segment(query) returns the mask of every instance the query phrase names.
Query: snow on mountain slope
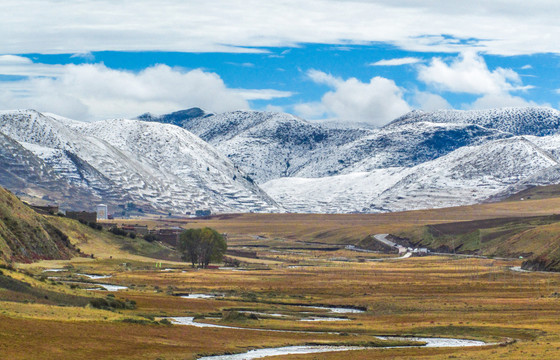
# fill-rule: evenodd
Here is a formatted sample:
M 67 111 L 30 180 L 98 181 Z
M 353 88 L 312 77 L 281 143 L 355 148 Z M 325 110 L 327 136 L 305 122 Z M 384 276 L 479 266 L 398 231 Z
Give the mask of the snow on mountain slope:
M 506 198 L 534 186 L 544 186 L 554 184 L 560 184 L 560 165 L 558 165 L 535 172 L 526 178 L 516 183 L 509 186 L 491 198 L 491 200 L 498 200 Z M 527 139 L 537 146 L 548 156 L 556 161 L 560 161 L 560 135 L 553 135 L 551 136 L 538 137 L 536 136 L 526 136 L 525 138 Z
M 312 153 L 325 154 L 345 144 L 371 133 L 367 130 L 351 129 L 330 129 L 301 119 L 289 114 L 253 111 L 235 111 L 216 115 L 206 115 L 199 117 L 189 117 L 181 120 L 173 114 L 149 118 L 149 120 L 165 122 L 170 117 L 175 119 L 174 123 L 183 127 L 213 145 L 259 183 L 283 176 L 293 176 L 309 166 L 312 159 Z M 320 176 L 325 176 L 327 172 L 318 171 Z M 147 119 L 145 115 L 138 118 Z
M 110 120 L 94 123 L 83 123 L 56 116 L 46 116 L 34 111 L 0 112 L 0 131 L 16 140 L 40 158 L 61 176 L 74 185 L 89 189 L 109 203 L 114 205 L 125 202 L 133 202 L 149 209 L 182 213 L 199 209 L 210 209 L 215 212 L 248 211 L 278 211 L 277 205 L 226 158 L 220 155 L 210 146 L 187 131 L 176 126 L 130 120 Z
M 464 124 L 437 124 L 425 122 L 407 124 L 389 129 L 380 128 L 369 135 L 338 147 L 325 148 L 311 154 L 306 166 L 302 167 L 294 176 L 310 177 L 323 177 L 329 175 L 369 171 L 392 167 L 411 167 L 435 159 L 463 146 L 478 145 L 493 140 L 511 137 L 511 134 L 474 125 Z
M 390 128 L 407 124 L 427 121 L 437 123 L 452 123 L 475 124 L 491 129 L 499 130 L 510 133 L 514 135 L 529 135 L 542 136 L 556 134 L 560 128 L 560 111 L 551 108 L 541 107 L 512 107 L 484 110 L 471 110 L 467 111 L 457 110 L 440 110 L 432 112 L 413 111 L 397 119 L 385 126 L 385 128 Z
M 138 117 L 152 121 L 169 122 L 171 118 L 174 124 L 179 125 L 196 134 L 213 145 L 259 182 L 263 182 L 281 177 L 322 177 L 397 166 L 413 166 L 425 161 L 431 160 L 463 146 L 479 144 L 491 140 L 513 136 L 508 133 L 471 124 L 438 124 L 423 122 L 377 130 L 329 128 L 316 123 L 306 121 L 288 114 L 251 111 L 238 111 L 212 115 L 195 108 L 159 117 L 151 115 L 145 115 Z M 184 119 L 180 114 L 188 114 Z
M 263 184 L 263 188 L 289 211 L 298 212 L 309 212 L 309 208 L 316 212 L 334 213 L 394 211 L 473 204 L 486 200 L 491 196 L 537 172 L 558 166 L 558 162 L 547 153 L 523 137 L 517 137 L 509 139 L 498 140 L 475 146 L 465 146 L 439 158 L 411 167 L 389 168 L 316 179 L 286 178 L 278 179 Z
M 74 186 L 66 181 L 64 177 L 60 176 L 52 169 L 40 158 L 16 141 L 5 135 L 0 132 L 0 184 L 8 188 L 17 195 L 28 199 L 33 198 L 34 202 L 45 204 L 55 202 L 69 206 L 77 209 L 82 209 L 79 204 L 88 203 L 101 200 L 90 192 L 79 187 Z
M 228 160 L 209 145 L 189 132 L 176 126 L 132 120 L 109 120 L 87 124 L 81 123 L 71 127 L 82 133 L 102 140 L 120 150 L 126 158 L 136 160 L 135 171 L 151 181 L 142 183 L 138 191 L 160 203 L 168 203 L 171 208 L 185 209 L 198 202 L 200 207 L 215 209 L 215 211 L 274 211 L 276 207 L 274 202 Z M 95 163 L 96 167 L 110 171 L 115 171 L 114 165 L 107 166 L 92 157 L 88 162 Z M 160 186 L 155 192 L 150 187 Z
M 161 116 L 146 114 L 138 118 L 149 121 L 115 119 L 92 123 L 83 123 L 57 116 L 28 111 L 0 112 L 0 144 L 19 155 L 33 170 L 44 169 L 52 179 L 63 179 L 64 185 L 82 191 L 82 199 L 100 199 L 113 205 L 132 202 L 149 210 L 183 212 L 209 208 L 216 212 L 279 211 L 283 206 L 290 212 L 379 212 L 462 205 L 503 198 L 528 186 L 560 183 L 560 151 L 559 116 L 556 110 L 541 108 L 514 108 L 485 111 L 442 111 L 430 113 L 413 112 L 380 129 L 333 129 L 286 114 L 251 111 L 239 111 L 214 115 L 195 108 Z M 15 183 L 17 164 L 10 159 L 9 150 L 0 154 L 0 164 L 10 164 L 11 173 L 0 180 Z M 262 191 L 252 179 L 264 182 Z M 28 176 L 39 178 L 38 172 Z

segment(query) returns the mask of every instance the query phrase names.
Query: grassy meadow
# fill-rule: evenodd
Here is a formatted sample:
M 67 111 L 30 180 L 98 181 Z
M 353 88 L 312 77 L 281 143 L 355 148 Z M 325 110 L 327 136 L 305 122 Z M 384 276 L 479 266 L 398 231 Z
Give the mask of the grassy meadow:
M 187 227 L 210 226 L 228 234 L 229 248 L 255 252 L 258 259 L 238 257 L 240 268 L 192 269 L 188 264 L 172 260 L 156 260 L 163 250 L 140 242 L 132 243 L 95 230 L 83 230 L 65 219 L 57 220 L 72 242 L 84 252 L 95 254 L 94 258 L 79 257 L 69 260 L 51 260 L 0 268 L 0 355 L 7 359 L 196 359 L 204 355 L 243 352 L 249 349 L 304 344 L 366 345 L 371 348 L 350 353 L 330 353 L 281 356 L 277 359 L 420 359 L 558 359 L 560 355 L 560 275 L 553 273 L 512 271 L 511 267 L 522 265 L 520 259 L 470 258 L 449 255 L 392 259 L 396 255 L 350 251 L 336 244 L 353 244 L 366 235 L 414 228 L 423 225 L 489 218 L 554 214 L 560 207 L 560 200 L 536 200 L 437 210 L 375 215 L 337 215 L 251 214 L 219 216 L 204 220 L 134 219 L 154 225 L 166 222 Z M 378 348 L 396 343 L 385 343 L 375 335 L 446 337 L 483 340 L 491 344 L 484 347 L 447 348 Z M 165 317 L 194 317 L 196 321 L 247 329 L 218 328 L 171 325 Z M 128 289 L 112 292 L 89 289 L 100 283 L 123 285 Z M 309 306 L 351 307 L 364 312 L 339 313 Z M 181 298 L 188 294 L 215 295 L 211 298 Z M 109 278 L 90 279 L 80 274 L 105 275 Z M 540 224 L 554 234 L 555 224 Z M 99 303 L 115 303 L 114 307 L 98 307 Z M 287 332 L 257 331 L 251 329 L 287 330 Z M 42 272 L 49 268 L 62 269 L 56 272 Z

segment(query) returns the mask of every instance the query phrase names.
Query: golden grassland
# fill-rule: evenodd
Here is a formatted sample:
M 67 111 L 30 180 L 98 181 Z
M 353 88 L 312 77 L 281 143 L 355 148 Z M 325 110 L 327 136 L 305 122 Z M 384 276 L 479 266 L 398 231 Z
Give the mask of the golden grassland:
M 229 247 L 244 247 L 257 252 L 259 259 L 242 258 L 241 269 L 191 269 L 186 263 L 163 261 L 162 269 L 155 266 L 158 260 L 128 253 L 111 237 L 106 238 L 93 230 L 83 234 L 79 228 L 72 232 L 72 222 L 65 225 L 72 242 L 84 250 L 97 254 L 95 259 L 78 258 L 68 261 L 46 261 L 18 266 L 34 276 L 2 269 L 3 273 L 40 288 L 73 296 L 106 297 L 107 292 L 85 290 L 61 284 L 64 280 L 77 280 L 77 273 L 93 273 L 113 276 L 94 282 L 125 285 L 130 289 L 113 293 L 117 299 L 136 301 L 136 309 L 111 311 L 75 306 L 60 306 L 28 300 L 0 301 L 0 358 L 19 359 L 73 359 L 80 358 L 113 359 L 195 359 L 201 355 L 245 351 L 249 349 L 310 343 L 359 344 L 379 341 L 373 335 L 411 335 L 481 339 L 497 345 L 478 348 L 421 348 L 371 349 L 349 353 L 331 353 L 281 356 L 277 359 L 451 359 L 560 359 L 560 273 L 523 273 L 512 271 L 510 267 L 520 265 L 521 261 L 433 256 L 393 260 L 392 255 L 321 249 L 326 244 L 352 243 L 367 235 L 431 223 L 513 216 L 544 215 L 560 212 L 560 199 L 549 199 L 436 210 L 374 215 L 336 215 L 252 214 L 220 216 L 205 220 L 178 220 L 177 224 L 188 227 L 210 226 L 229 234 Z M 166 316 L 195 316 L 202 321 L 239 327 L 299 331 L 295 332 L 275 332 L 169 325 L 157 321 Z M 299 305 L 349 306 L 367 309 L 364 313 L 333 314 L 325 310 L 305 308 Z M 48 274 L 60 278 L 49 282 L 39 280 L 43 268 L 66 267 L 66 272 Z M 258 315 L 258 319 L 247 317 L 227 317 L 232 313 L 245 311 L 286 315 L 282 317 Z M 183 293 L 223 294 L 215 299 L 185 299 L 175 295 Z M 347 317 L 347 321 L 300 322 L 308 316 Z M 542 232 L 537 236 L 554 236 L 556 228 L 550 224 L 549 235 Z M 162 223 L 154 219 L 145 221 L 153 225 Z M 369 261 L 381 257 L 386 261 Z
M 137 309 L 115 312 L 85 308 L 0 302 L 0 357 L 17 359 L 34 358 L 39 354 L 44 358 L 194 359 L 201 354 L 235 352 L 250 348 L 313 343 L 356 343 L 375 340 L 372 335 L 395 334 L 471 338 L 495 342 L 516 339 L 515 344 L 482 348 L 442 349 L 375 349 L 353 352 L 351 359 L 415 358 L 436 359 L 460 358 L 467 359 L 525 359 L 533 355 L 540 359 L 560 358 L 560 300 L 556 293 L 560 288 L 560 274 L 512 272 L 509 267 L 518 263 L 491 259 L 457 259 L 449 257 L 428 257 L 378 262 L 358 262 L 355 253 L 350 262 L 330 261 L 325 257 L 315 265 L 298 267 L 272 266 L 267 270 L 234 271 L 213 269 L 195 270 L 184 265 L 172 271 L 147 270 L 152 264 L 139 263 L 128 271 L 120 271 L 116 261 L 100 260 L 80 265 L 80 271 L 113 274 L 113 278 L 99 281 L 129 285 L 132 289 L 114 293 L 118 298 L 136 300 Z M 214 317 L 233 310 L 288 314 L 285 319 L 264 316 L 258 319 L 235 322 L 207 319 L 203 320 L 241 327 L 342 333 L 328 334 L 263 332 L 228 329 L 196 328 L 188 326 L 126 323 L 123 319 L 141 319 L 170 316 L 199 316 Z M 328 322 L 306 322 L 298 321 L 308 309 L 295 306 L 300 304 L 342 306 L 357 306 L 367 308 L 365 313 L 337 315 L 348 317 L 350 321 Z M 170 293 L 218 293 L 226 296 L 216 299 L 183 299 Z M 301 359 L 340 359 L 339 353 L 282 357 Z M 279 261 L 295 261 L 291 253 L 279 257 Z M 315 310 L 313 315 L 334 316 L 323 310 Z M 331 255 L 315 251 L 312 256 L 318 258 Z
M 233 238 L 243 239 L 247 243 L 259 244 L 261 239 L 255 239 L 254 236 L 263 236 L 268 242 L 279 238 L 284 243 L 289 243 L 305 241 L 313 241 L 323 243 L 354 243 L 371 234 L 397 232 L 421 225 L 504 217 L 531 216 L 560 214 L 560 198 L 547 199 L 504 202 L 438 209 L 422 210 L 394 213 L 372 214 L 235 214 L 214 216 L 208 219 L 143 219 L 113 220 L 114 223 L 133 223 L 146 224 L 151 227 L 164 224 L 176 226 L 191 227 L 202 227 L 207 226 L 229 234 Z

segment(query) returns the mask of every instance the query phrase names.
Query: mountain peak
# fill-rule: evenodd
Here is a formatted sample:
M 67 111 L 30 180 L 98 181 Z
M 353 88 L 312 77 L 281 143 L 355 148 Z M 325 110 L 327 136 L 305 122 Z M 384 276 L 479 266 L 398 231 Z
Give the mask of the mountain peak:
M 154 114 L 150 113 L 145 113 L 135 118 L 139 120 L 166 123 L 171 124 L 179 126 L 183 126 L 183 123 L 187 122 L 192 119 L 199 118 L 204 118 L 214 115 L 211 113 L 209 113 L 202 109 L 197 107 L 177 111 L 169 114 L 159 115 Z

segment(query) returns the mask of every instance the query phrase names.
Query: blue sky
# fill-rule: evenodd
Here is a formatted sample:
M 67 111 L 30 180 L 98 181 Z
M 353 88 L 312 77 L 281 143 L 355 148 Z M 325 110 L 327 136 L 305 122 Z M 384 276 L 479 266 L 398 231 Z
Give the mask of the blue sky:
M 311 0 L 302 4 L 291 0 L 270 2 L 210 0 L 202 4 L 180 1 L 85 1 L 66 3 L 54 0 L 7 0 L 0 12 L 0 34 L 4 40 L 0 45 L 0 107 L 4 109 L 30 108 L 88 121 L 114 117 L 131 117 L 145 112 L 164 113 L 195 106 L 214 112 L 244 109 L 284 111 L 310 119 L 332 119 L 380 126 L 413 109 L 433 110 L 443 108 L 466 109 L 537 105 L 557 108 L 560 102 L 558 69 L 560 64 L 558 5 L 553 1 L 539 1 L 529 4 L 519 1 L 473 1 L 468 7 L 459 1 L 432 1 L 422 5 L 412 1 L 353 1 Z

